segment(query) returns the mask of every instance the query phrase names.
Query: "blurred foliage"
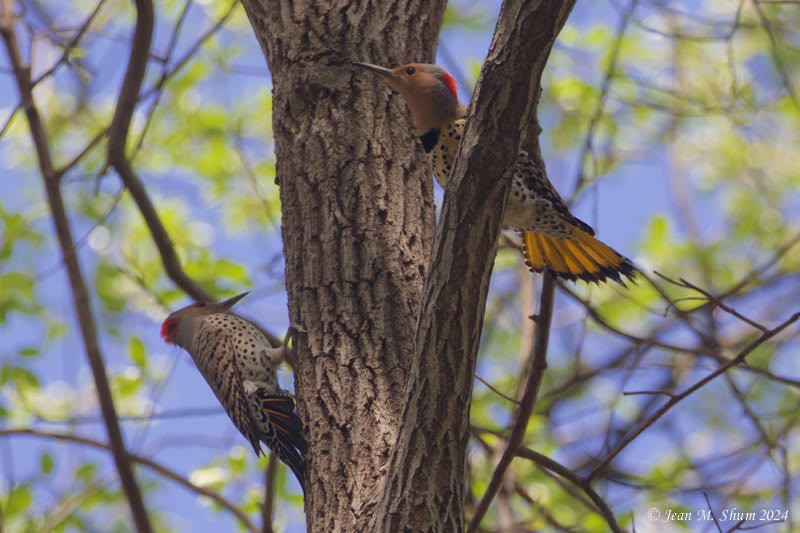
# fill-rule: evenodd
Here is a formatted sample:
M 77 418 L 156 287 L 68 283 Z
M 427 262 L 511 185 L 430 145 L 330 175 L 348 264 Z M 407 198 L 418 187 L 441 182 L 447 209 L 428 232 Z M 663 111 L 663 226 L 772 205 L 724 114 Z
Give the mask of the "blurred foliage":
M 639 2 L 626 19 L 619 3 L 594 0 L 579 4 L 554 49 L 543 83 L 541 139 L 552 180 L 588 222 L 604 222 L 599 234 L 635 260 L 647 275 L 629 290 L 568 284 L 557 299 L 547 373 L 524 444 L 584 477 L 627 434 L 673 395 L 692 385 L 754 340 L 759 332 L 724 311 L 710 309 L 701 293 L 657 278 L 654 270 L 672 279 L 685 278 L 761 324 L 772 327 L 799 309 L 800 111 L 796 86 L 800 77 L 799 7 L 789 4 L 718 2 Z M 253 288 L 274 307 L 283 309 L 279 207 L 272 147 L 270 79 L 240 4 L 214 0 L 188 4 L 172 1 L 158 3 L 156 43 L 130 140 L 135 162 L 188 274 L 210 292 L 223 296 Z M 263 494 L 265 460 L 256 461 L 204 389 L 189 381 L 194 372 L 183 353 L 167 350 L 158 338 L 158 321 L 186 298 L 165 275 L 158 253 L 134 203 L 106 167 L 104 137 L 64 176 L 64 190 L 82 265 L 90 274 L 94 305 L 115 399 L 131 446 L 184 473 L 194 483 L 217 490 L 255 517 Z M 798 331 L 796 325 L 755 351 L 738 367 L 687 398 L 621 453 L 593 484 L 626 529 L 657 531 L 645 515 L 650 507 L 697 513 L 708 493 L 714 510 L 783 508 L 797 516 L 800 365 L 797 361 Z M 0 431 L 31 427 L 105 439 L 84 360 L 24 118 L 16 105 L 10 68 L 0 67 L 0 125 L 0 167 L 16 181 L 0 203 L 0 328 L 6 341 L 0 354 Z M 61 59 L 65 45 L 96 4 L 91 2 L 24 3 L 23 51 L 33 50 L 34 79 L 53 69 L 34 89 L 58 165 L 71 160 L 108 127 L 124 66 L 132 19 L 130 3 L 112 0 L 103 5 L 84 38 Z M 18 436 L 0 439 L 0 522 L 8 531 L 128 530 L 127 512 L 107 455 L 77 445 Z M 518 251 L 504 246 L 496 261 L 478 372 L 495 390 L 476 382 L 472 410 L 469 493 L 475 504 L 486 488 L 505 440 L 529 354 L 519 349 L 532 307 L 522 307 Z M 579 488 L 519 457 L 512 464 L 513 487 L 503 491 L 482 524 L 487 531 L 511 524 L 529 530 L 607 531 L 607 525 Z M 475 82 L 484 50 L 465 45 L 479 36 L 487 43 L 497 6 L 461 0 L 447 6 L 439 59 L 465 86 Z M 176 487 L 140 467 L 159 531 L 186 530 L 196 523 L 172 510 Z M 302 524 L 302 498 L 282 466 L 277 475 L 277 525 Z M 207 499 L 191 496 L 180 502 L 227 531 L 235 519 Z M 695 523 L 671 522 L 673 530 L 693 530 Z M 662 392 L 625 396 L 623 392 Z

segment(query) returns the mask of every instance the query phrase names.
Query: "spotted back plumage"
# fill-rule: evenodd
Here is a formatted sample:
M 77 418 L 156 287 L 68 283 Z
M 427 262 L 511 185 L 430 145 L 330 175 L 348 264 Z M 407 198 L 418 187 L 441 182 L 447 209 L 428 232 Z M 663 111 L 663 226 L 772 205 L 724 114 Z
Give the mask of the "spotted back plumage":
M 624 285 L 623 277 L 633 278 L 635 269 L 629 260 L 594 237 L 594 231 L 590 226 L 571 214 L 566 204 L 539 167 L 524 150 L 520 150 L 514 166 L 514 173 L 503 221 L 505 227 L 523 232 L 524 259 L 530 269 L 537 272 L 547 271 L 557 276 L 571 280 L 581 279 L 592 283 L 612 279 Z M 432 130 L 419 137 L 431 163 L 437 181 L 445 189 L 465 126 L 465 118 L 459 118 L 444 126 Z
M 277 367 L 283 360 L 283 350 L 273 348 L 261 331 L 250 322 L 230 313 L 215 313 L 205 317 L 196 330 L 190 352 L 199 370 L 239 431 L 248 439 L 257 454 L 262 454 L 261 441 L 265 444 L 290 467 L 303 487 L 305 482 L 305 471 L 301 455 L 308 448 L 302 436 L 302 423 L 294 410 L 294 400 L 290 395 L 280 392 L 277 380 Z
M 252 323 L 228 311 L 230 301 L 221 304 L 205 303 L 194 304 L 172 314 L 165 321 L 161 331 L 165 340 L 182 346 L 189 352 L 196 366 L 236 427 L 249 442 L 257 454 L 262 454 L 261 442 L 291 468 L 303 488 L 305 484 L 305 469 L 302 455 L 308 448 L 302 434 L 303 427 L 292 396 L 280 390 L 277 379 L 277 367 L 283 361 L 286 347 L 273 348 L 261 330 Z M 287 332 L 287 343 L 290 336 Z
M 196 329 L 189 352 L 192 356 L 198 369 L 203 376 L 239 431 L 246 437 L 256 451 L 260 451 L 259 438 L 260 430 L 248 401 L 245 385 L 250 389 L 260 386 L 273 393 L 277 391 L 277 380 L 276 367 L 265 354 L 268 347 L 271 351 L 271 346 L 264 346 L 261 340 L 263 336 L 253 325 L 237 316 L 226 313 L 215 313 L 205 317 Z
M 570 227 L 576 227 L 593 235 L 593 229 L 572 215 L 559 195 L 538 167 L 530 158 L 525 151 L 520 150 L 514 169 L 514 175 L 509 198 L 504 215 L 503 226 L 515 229 L 523 229 L 559 238 L 571 238 L 574 234 Z M 447 183 L 454 159 L 465 128 L 465 118 L 459 118 L 434 132 L 429 132 L 426 139 L 421 138 L 433 168 L 435 176 L 442 188 L 446 188 Z

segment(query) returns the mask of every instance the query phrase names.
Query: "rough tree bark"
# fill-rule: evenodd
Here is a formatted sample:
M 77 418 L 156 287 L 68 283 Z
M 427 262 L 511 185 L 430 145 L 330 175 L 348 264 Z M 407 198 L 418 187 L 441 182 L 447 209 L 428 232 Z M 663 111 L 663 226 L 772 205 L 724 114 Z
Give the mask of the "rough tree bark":
M 309 335 L 297 345 L 296 387 L 310 442 L 306 514 L 309 531 L 463 531 L 463 504 L 469 403 L 486 296 L 508 182 L 494 169 L 511 167 L 524 126 L 530 121 L 538 96 L 539 81 L 548 53 L 574 1 L 506 1 L 471 109 L 474 118 L 467 129 L 446 198 L 432 261 L 428 269 L 433 232 L 432 181 L 410 128 L 402 101 L 370 77 L 349 69 L 351 59 L 393 65 L 413 61 L 430 61 L 445 2 L 408 1 L 369 6 L 348 2 L 242 0 L 269 64 L 274 84 L 273 123 L 282 204 L 286 279 L 291 319 L 304 325 Z
M 508 186 L 523 132 L 534 119 L 542 74 L 553 43 L 572 9 L 575 1 L 547 0 L 537 2 L 506 0 L 501 8 L 494 36 L 468 111 L 468 122 L 448 185 L 425 288 L 418 327 L 416 349 L 410 372 L 400 437 L 388 467 L 385 487 L 371 527 L 375 531 L 464 531 L 464 481 L 466 477 L 466 452 L 469 434 L 469 406 L 487 293 Z M 533 157 L 539 158 L 538 142 L 534 142 Z
M 419 156 L 401 100 L 391 97 L 388 89 L 349 65 L 353 59 L 397 65 L 410 59 L 431 62 L 445 1 L 410 0 L 372 5 L 343 1 L 317 2 L 310 0 L 242 0 L 266 57 L 273 79 L 273 126 L 281 201 L 287 288 L 291 320 L 304 326 L 309 333 L 296 344 L 295 378 L 300 412 L 307 423 L 309 476 L 305 510 L 310 531 L 363 531 L 366 523 L 365 507 L 376 492 L 398 434 L 405 384 L 413 353 L 415 325 L 434 231 L 433 185 L 424 159 Z

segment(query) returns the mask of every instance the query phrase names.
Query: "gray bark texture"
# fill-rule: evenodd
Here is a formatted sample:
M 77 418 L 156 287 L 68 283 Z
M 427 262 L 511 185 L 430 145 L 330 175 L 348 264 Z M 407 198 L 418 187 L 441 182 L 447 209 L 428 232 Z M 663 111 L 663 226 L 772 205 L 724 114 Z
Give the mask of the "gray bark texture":
M 393 66 L 413 61 L 431 62 L 445 2 L 407 1 L 371 3 L 300 0 L 242 0 L 269 65 L 274 85 L 273 124 L 282 206 L 284 247 L 290 318 L 309 332 L 296 343 L 296 391 L 309 442 L 306 517 L 309 531 L 463 531 L 465 465 L 471 391 L 486 298 L 509 176 L 496 169 L 511 169 L 524 127 L 531 122 L 538 96 L 541 73 L 554 40 L 574 1 L 505 1 L 490 52 L 470 108 L 471 116 L 445 198 L 442 219 L 435 237 L 431 174 L 400 99 L 374 78 L 348 65 L 352 59 Z
M 372 531 L 463 531 L 467 444 L 469 435 L 469 408 L 485 304 L 508 187 L 524 129 L 535 120 L 542 73 L 553 44 L 575 1 L 547 0 L 539 2 L 508 0 L 503 3 L 490 48 L 470 104 L 467 125 L 448 185 L 424 290 L 417 332 L 416 351 L 410 371 L 400 436 L 388 466 L 386 484 L 372 522 Z
M 403 102 L 375 79 L 349 65 L 353 59 L 395 65 L 412 59 L 431 63 L 444 8 L 443 1 L 413 0 L 372 4 L 347 1 L 275 0 L 243 0 L 244 5 L 268 63 L 273 79 L 273 125 L 281 203 L 290 320 L 304 326 L 308 333 L 296 342 L 295 378 L 299 409 L 306 424 L 309 444 L 306 514 L 309 531 L 365 531 L 366 505 L 380 488 L 386 464 L 398 435 L 406 381 L 414 349 L 414 333 L 434 229 L 433 185 L 424 157 L 420 157 Z

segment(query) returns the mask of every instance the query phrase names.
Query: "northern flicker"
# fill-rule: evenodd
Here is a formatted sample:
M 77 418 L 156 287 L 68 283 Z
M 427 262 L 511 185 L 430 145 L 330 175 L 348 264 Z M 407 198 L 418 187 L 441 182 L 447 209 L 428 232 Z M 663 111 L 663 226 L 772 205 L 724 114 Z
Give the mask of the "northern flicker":
M 244 293 L 220 303 L 200 302 L 190 305 L 170 314 L 162 325 L 161 336 L 168 343 L 177 345 L 185 349 L 236 427 L 249 442 L 258 455 L 262 454 L 261 441 L 290 467 L 305 492 L 305 469 L 302 455 L 307 451 L 307 444 L 302 434 L 302 422 L 296 412 L 294 397 L 278 388 L 277 367 L 284 360 L 289 340 L 298 330 L 291 326 L 281 347 L 273 348 L 261 330 L 252 323 L 232 313 L 230 308 L 248 293 Z
M 594 237 L 594 230 L 587 224 L 572 215 L 567 207 L 540 167 L 521 149 L 515 163 L 513 180 L 502 225 L 522 232 L 524 257 L 527 265 L 534 272 L 548 271 L 556 276 L 571 280 L 581 279 L 590 282 L 603 282 L 610 278 L 625 286 L 623 277 L 633 280 L 636 270 L 629 260 Z M 391 69 L 367 63 L 352 62 L 357 66 L 377 74 L 403 97 L 410 111 L 422 145 L 431 163 L 438 183 L 445 188 L 465 126 L 467 108 L 458 101 L 456 81 L 446 70 L 435 65 L 414 63 Z

